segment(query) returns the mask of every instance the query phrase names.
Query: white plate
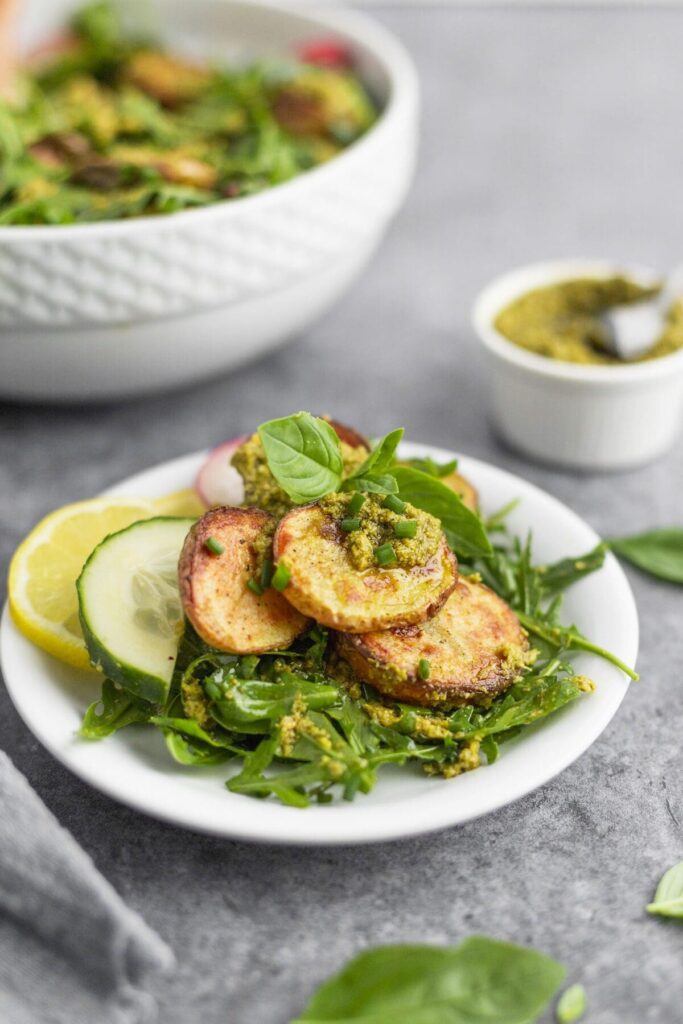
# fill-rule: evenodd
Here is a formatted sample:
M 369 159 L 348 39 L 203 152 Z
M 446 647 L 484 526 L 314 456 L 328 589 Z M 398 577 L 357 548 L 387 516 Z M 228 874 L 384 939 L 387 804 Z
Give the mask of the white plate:
M 76 735 L 84 709 L 99 695 L 99 678 L 65 667 L 35 647 L 16 630 L 5 607 L 0 638 L 0 650 L 6 686 L 19 713 L 31 731 L 56 758 L 95 788 L 147 814 L 202 832 L 256 841 L 309 844 L 365 843 L 413 835 L 465 822 L 508 804 L 544 784 L 572 763 L 594 742 L 615 714 L 629 685 L 622 672 L 588 654 L 576 658 L 576 668 L 597 681 L 597 692 L 577 701 L 502 747 L 498 762 L 449 781 L 424 776 L 418 768 L 387 766 L 380 771 L 378 784 L 371 794 L 302 810 L 231 793 L 223 786 L 230 767 L 192 768 L 173 763 L 158 730 L 135 726 L 99 743 L 82 742 Z M 587 553 L 599 540 L 593 530 L 565 505 L 521 479 L 485 463 L 462 456 L 460 469 L 478 487 L 486 514 L 519 497 L 521 502 L 508 521 L 513 530 L 523 535 L 532 528 L 538 562 Z M 633 666 L 638 646 L 638 619 L 634 599 L 625 575 L 611 554 L 601 571 L 575 585 L 567 594 L 563 617 Z M 120 483 L 109 494 L 155 497 L 189 486 L 204 456 L 198 453 L 163 464 Z M 449 460 L 453 453 L 411 443 L 402 447 L 404 456 L 427 454 L 438 460 Z

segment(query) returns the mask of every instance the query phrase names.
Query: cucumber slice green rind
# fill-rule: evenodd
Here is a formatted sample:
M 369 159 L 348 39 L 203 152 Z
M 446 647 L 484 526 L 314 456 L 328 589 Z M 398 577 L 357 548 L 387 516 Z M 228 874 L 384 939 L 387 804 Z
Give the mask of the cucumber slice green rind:
M 103 554 L 113 542 L 119 546 L 128 539 L 135 543 L 141 530 L 147 531 L 152 539 L 156 527 L 160 524 L 178 524 L 178 557 L 186 534 L 195 522 L 194 518 L 156 517 L 135 522 L 123 530 L 106 536 L 89 556 L 76 583 L 79 605 L 79 618 L 91 662 L 95 668 L 136 696 L 157 705 L 162 705 L 167 697 L 175 661 L 169 661 L 167 671 L 157 673 L 146 670 L 128 660 L 124 643 L 103 642 L 94 622 L 97 582 L 102 570 Z

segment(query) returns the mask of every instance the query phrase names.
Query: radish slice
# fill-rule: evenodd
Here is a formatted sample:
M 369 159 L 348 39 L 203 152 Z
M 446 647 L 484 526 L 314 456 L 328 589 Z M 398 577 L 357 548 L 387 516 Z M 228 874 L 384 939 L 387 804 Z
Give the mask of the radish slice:
M 350 69 L 354 64 L 354 59 L 350 50 L 345 44 L 333 39 L 314 39 L 298 47 L 297 52 L 298 59 L 306 63 L 312 64 L 332 69 Z
M 244 483 L 240 474 L 230 463 L 235 452 L 247 439 L 247 434 L 222 443 L 214 449 L 198 473 L 195 483 L 195 488 L 201 500 L 209 507 L 228 505 L 239 506 L 244 502 Z

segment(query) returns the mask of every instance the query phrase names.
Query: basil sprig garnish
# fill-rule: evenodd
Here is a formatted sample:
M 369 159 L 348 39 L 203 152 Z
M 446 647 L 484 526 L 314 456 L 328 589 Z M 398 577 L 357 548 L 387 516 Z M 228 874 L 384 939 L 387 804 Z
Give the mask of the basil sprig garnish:
M 270 471 L 279 485 L 296 504 L 302 504 L 316 500 L 340 488 L 344 467 L 339 438 L 329 423 L 306 412 L 300 412 L 294 415 L 265 422 L 257 430 L 266 455 Z

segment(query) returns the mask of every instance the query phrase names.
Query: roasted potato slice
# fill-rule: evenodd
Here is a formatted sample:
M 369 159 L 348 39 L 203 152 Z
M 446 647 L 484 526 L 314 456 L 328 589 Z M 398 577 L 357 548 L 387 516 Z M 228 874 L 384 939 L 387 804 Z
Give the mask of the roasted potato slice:
M 274 522 L 273 517 L 260 509 L 221 507 L 211 510 L 201 517 L 188 534 L 179 562 L 179 583 L 184 610 L 199 635 L 211 646 L 230 653 L 247 654 L 287 648 L 307 625 L 307 620 L 275 590 L 268 588 L 260 596 L 248 589 L 247 582 L 257 574 L 257 557 L 255 545 Z M 212 540 L 224 550 L 216 555 L 206 543 Z
M 362 633 L 420 622 L 436 613 L 454 588 L 457 575 L 457 563 L 444 538 L 437 552 L 425 565 L 412 568 L 375 568 L 359 571 L 354 568 L 337 523 L 316 504 L 295 508 L 285 515 L 277 528 L 273 543 L 274 559 L 286 565 L 291 575 L 284 594 L 295 608 L 326 626 L 351 633 Z
M 512 609 L 488 587 L 461 576 L 455 589 L 437 615 L 420 625 L 358 635 L 340 634 L 337 639 L 337 651 L 359 677 L 369 683 L 386 696 L 424 706 L 446 707 L 489 699 L 507 688 L 519 676 L 528 656 L 527 637 Z M 428 664 L 428 679 L 421 678 L 420 662 Z
M 458 495 L 462 500 L 466 507 L 475 512 L 478 512 L 478 492 L 474 487 L 467 479 L 457 472 L 453 472 L 440 479 L 442 483 L 448 487 Z

